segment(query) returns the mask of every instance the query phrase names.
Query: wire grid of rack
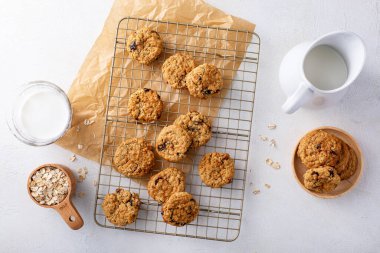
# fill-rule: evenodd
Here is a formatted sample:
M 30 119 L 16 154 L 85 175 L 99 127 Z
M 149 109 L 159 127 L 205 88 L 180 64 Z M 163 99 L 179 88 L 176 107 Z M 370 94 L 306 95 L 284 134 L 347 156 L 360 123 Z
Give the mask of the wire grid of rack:
M 106 117 L 94 216 L 97 224 L 108 228 L 225 241 L 233 241 L 238 237 L 241 224 L 253 109 L 260 49 L 260 40 L 257 34 L 246 31 L 146 19 L 128 17 L 120 21 L 117 30 L 111 73 Z M 190 110 L 198 110 L 209 116 L 212 121 L 212 139 L 204 146 L 190 152 L 185 160 L 177 163 L 170 163 L 156 156 L 156 165 L 152 174 L 169 166 L 180 168 L 186 173 L 186 191 L 191 193 L 200 205 L 199 215 L 193 222 L 183 227 L 174 227 L 163 222 L 161 215 L 161 206 L 149 197 L 146 187 L 146 180 L 137 180 L 124 177 L 112 168 L 112 158 L 119 143 L 130 137 L 142 137 L 154 144 L 156 136 L 164 126 L 171 124 L 175 118 Z M 184 51 L 191 54 L 199 64 L 206 62 L 217 65 L 222 73 L 225 84 L 220 94 L 211 99 L 201 100 L 190 96 L 186 90 L 178 90 L 172 89 L 162 81 L 160 67 L 165 59 L 175 53 Z M 113 225 L 106 218 L 101 207 L 105 195 L 113 192 L 120 187 L 138 193 L 142 202 L 136 222 L 123 227 Z M 156 30 L 164 41 L 165 48 L 160 58 L 151 66 L 145 66 L 131 60 L 126 53 L 126 40 L 129 34 L 145 25 Z M 235 159 L 235 173 L 233 182 L 221 188 L 213 189 L 203 184 L 198 175 L 197 166 L 203 155 L 209 152 L 227 152 Z M 160 94 L 166 108 L 158 122 L 147 124 L 142 124 L 125 115 L 128 96 L 135 91 L 137 87 L 152 88 Z M 126 70 L 123 66 L 130 66 Z

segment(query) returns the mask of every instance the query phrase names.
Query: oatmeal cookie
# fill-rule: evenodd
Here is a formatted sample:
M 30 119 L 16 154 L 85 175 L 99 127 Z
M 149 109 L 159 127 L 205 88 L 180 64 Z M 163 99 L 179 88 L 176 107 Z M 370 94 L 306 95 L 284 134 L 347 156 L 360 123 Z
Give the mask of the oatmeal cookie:
M 195 68 L 195 62 L 190 54 L 182 53 L 177 53 L 171 56 L 167 59 L 165 61 L 162 66 L 162 70 L 163 78 L 168 84 L 177 89 L 186 87 L 185 78 L 190 71 Z
M 133 223 L 136 220 L 141 202 L 140 201 L 138 194 L 129 192 L 131 191 L 118 188 L 115 193 L 108 194 L 106 195 L 102 204 L 102 208 L 105 215 L 108 220 L 115 225 L 122 226 Z
M 183 226 L 193 221 L 197 217 L 199 210 L 199 205 L 195 200 L 192 195 L 186 192 L 177 192 L 170 196 L 168 200 L 163 204 L 162 211 L 162 216 L 164 221 L 169 224 L 175 226 Z
M 349 162 L 350 158 L 350 148 L 347 144 L 342 141 L 342 150 L 339 161 L 337 163 L 334 167 L 338 174 L 339 175 L 341 175 L 343 171 L 345 171 Z M 341 178 L 342 180 L 344 179 L 342 178 Z
M 179 161 L 185 157 L 188 150 L 191 144 L 191 139 L 186 131 L 179 127 L 174 125 L 169 125 L 171 126 L 164 127 L 161 131 L 156 140 L 156 150 L 159 155 L 168 161 L 175 162 Z
M 209 64 L 205 63 L 195 68 L 187 75 L 185 79 L 187 88 L 188 88 L 190 95 L 200 98 L 204 99 L 209 97 L 214 94 L 219 93 L 223 86 L 222 74 L 221 73 L 216 66 Z
M 134 32 L 128 37 L 126 45 L 127 50 L 130 56 L 135 60 L 136 60 L 142 64 L 148 65 L 158 58 L 163 50 L 163 42 L 161 38 L 157 32 L 147 27 L 144 27 Z
M 305 174 L 304 175 L 304 184 L 307 189 L 314 191 L 323 193 L 326 192 L 331 192 L 337 187 L 341 180 L 338 174 L 334 168 L 332 167 L 326 166 L 324 167 L 320 167 L 307 170 Z
M 191 147 L 199 147 L 207 143 L 210 139 L 212 134 L 211 129 L 211 123 L 208 117 L 196 111 L 191 111 L 184 115 L 179 116 L 174 122 L 173 124 L 178 126 L 184 129 L 190 136 L 192 140 Z
M 160 117 L 163 110 L 163 103 L 160 97 L 156 91 L 146 88 L 142 88 L 144 89 L 139 89 L 130 96 L 127 107 L 127 114 L 131 117 L 137 120 L 145 122 L 152 122 L 157 121 Z
M 200 162 L 199 167 L 199 175 L 202 181 L 208 186 L 215 188 L 219 188 L 226 184 L 228 184 L 232 182 L 234 175 L 234 160 L 226 153 L 219 153 L 215 152 L 213 153 L 209 153 L 205 155 Z
M 181 192 L 185 191 L 185 177 L 184 173 L 180 170 L 176 168 L 167 168 L 152 176 L 149 181 L 147 187 L 149 195 L 159 203 L 164 203 L 173 193 L 177 192 Z
M 342 141 L 333 135 L 326 132 L 322 130 L 313 131 L 302 138 L 298 147 L 297 154 L 300 158 L 302 162 L 306 167 L 310 168 L 314 168 L 322 166 L 335 166 L 341 158 L 342 148 Z
M 343 169 L 340 173 L 340 175 L 338 171 L 338 175 L 339 174 L 342 180 L 344 180 L 349 178 L 355 173 L 358 166 L 358 159 L 356 154 L 354 150 L 350 147 L 349 148 L 349 159 L 347 165 L 344 170 Z
M 155 159 L 152 145 L 146 141 L 142 138 L 130 138 L 125 141 L 119 145 L 115 153 L 113 160 L 113 165 L 116 170 L 120 173 L 128 177 L 141 177 L 149 173 L 155 162 Z

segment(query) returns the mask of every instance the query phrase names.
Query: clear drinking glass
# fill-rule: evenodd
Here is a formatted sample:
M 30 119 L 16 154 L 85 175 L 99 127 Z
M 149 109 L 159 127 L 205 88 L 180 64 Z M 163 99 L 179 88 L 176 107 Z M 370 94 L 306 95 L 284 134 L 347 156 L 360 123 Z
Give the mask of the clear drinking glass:
M 7 119 L 7 123 L 10 130 L 17 139 L 29 145 L 36 146 L 41 146 L 48 145 L 55 142 L 64 135 L 71 125 L 72 111 L 70 102 L 64 91 L 55 84 L 45 81 L 34 81 L 26 84 L 18 91 L 8 112 Z M 49 115 L 52 116 L 50 121 Z M 36 136 L 35 132 L 39 132 Z M 35 122 L 32 121 L 36 118 Z

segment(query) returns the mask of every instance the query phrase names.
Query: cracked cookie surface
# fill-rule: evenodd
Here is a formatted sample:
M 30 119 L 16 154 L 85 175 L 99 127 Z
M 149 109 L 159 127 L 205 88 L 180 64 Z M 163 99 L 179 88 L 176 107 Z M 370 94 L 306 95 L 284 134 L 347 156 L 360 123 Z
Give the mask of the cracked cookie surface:
M 324 166 L 326 167 L 320 167 L 307 170 L 303 177 L 304 177 L 304 184 L 307 189 L 317 192 L 324 193 L 331 192 L 337 187 L 341 180 L 337 172 L 334 168 L 329 166 Z
M 155 159 L 152 145 L 148 142 L 141 138 L 130 138 L 120 144 L 116 150 L 113 160 L 113 167 L 120 173 L 128 177 L 141 177 L 149 173 L 155 163 Z
M 156 91 L 146 88 L 138 89 L 136 92 L 132 93 L 129 99 L 127 107 L 127 114 L 136 120 L 146 122 L 153 122 L 157 121 L 160 117 L 163 110 L 163 103 L 160 96 L 158 95 Z
M 195 68 L 195 62 L 191 55 L 186 53 L 176 53 L 165 60 L 162 66 L 162 72 L 164 80 L 172 87 L 178 89 L 186 87 L 185 78 L 188 73 Z
M 322 166 L 335 166 L 341 158 L 342 150 L 342 141 L 338 138 L 333 135 L 326 132 L 322 130 L 317 130 L 309 133 L 301 139 L 300 143 L 297 150 L 297 154 L 300 158 L 302 162 L 306 167 L 310 168 L 314 168 Z
M 156 150 L 159 155 L 163 158 L 167 160 L 172 162 L 176 162 L 181 160 L 186 157 L 186 154 L 191 144 L 191 139 L 186 131 L 179 127 L 174 125 L 169 125 L 171 126 L 164 127 L 159 134 L 156 140 Z
M 127 39 L 126 48 L 130 56 L 135 60 L 136 60 L 142 64 L 148 65 L 158 58 L 161 53 L 162 53 L 163 49 L 163 42 L 159 34 L 155 31 L 147 27 L 145 27 L 133 32 Z
M 190 136 L 192 140 L 191 147 L 197 148 L 205 144 L 210 140 L 212 135 L 211 128 L 211 122 L 208 117 L 196 111 L 192 111 L 180 116 L 175 120 L 173 124 L 178 126 L 185 130 Z
M 164 221 L 169 224 L 175 226 L 183 226 L 193 221 L 197 216 L 199 212 L 199 205 L 195 200 L 192 195 L 186 192 L 177 192 L 170 196 L 170 198 L 163 204 L 162 209 L 162 216 Z
M 199 167 L 199 175 L 202 181 L 208 186 L 215 188 L 219 188 L 223 186 L 232 182 L 234 175 L 234 160 L 226 153 L 220 153 L 215 152 L 209 153 L 204 155 L 204 156 L 200 162 Z
M 106 195 L 102 204 L 102 208 L 105 215 L 108 220 L 115 225 L 122 226 L 133 223 L 136 220 L 141 202 L 140 201 L 138 194 L 129 192 L 130 191 L 119 188 L 114 192 L 116 193 L 111 193 Z
M 181 192 L 185 191 L 185 177 L 184 173 L 180 170 L 176 168 L 171 168 L 171 167 L 163 170 L 152 176 L 149 181 L 147 187 L 149 195 L 160 204 L 166 202 L 169 197 L 173 194 L 177 192 Z
M 223 86 L 222 74 L 216 66 L 209 64 L 205 63 L 195 68 L 187 75 L 185 79 L 186 81 L 186 85 L 189 91 L 190 95 L 200 98 L 204 99 L 209 97 L 220 92 Z

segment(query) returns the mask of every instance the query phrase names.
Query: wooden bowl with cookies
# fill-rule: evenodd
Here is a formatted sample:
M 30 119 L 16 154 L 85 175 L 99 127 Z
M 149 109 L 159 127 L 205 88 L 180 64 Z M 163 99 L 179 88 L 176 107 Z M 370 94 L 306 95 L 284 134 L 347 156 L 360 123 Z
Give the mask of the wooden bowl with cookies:
M 313 195 L 322 198 L 333 198 L 338 197 L 350 191 L 358 182 L 363 170 L 363 158 L 361 150 L 358 144 L 352 136 L 343 130 L 335 127 L 325 126 L 310 131 L 303 136 L 296 146 L 293 155 L 293 170 L 295 178 L 304 190 Z

